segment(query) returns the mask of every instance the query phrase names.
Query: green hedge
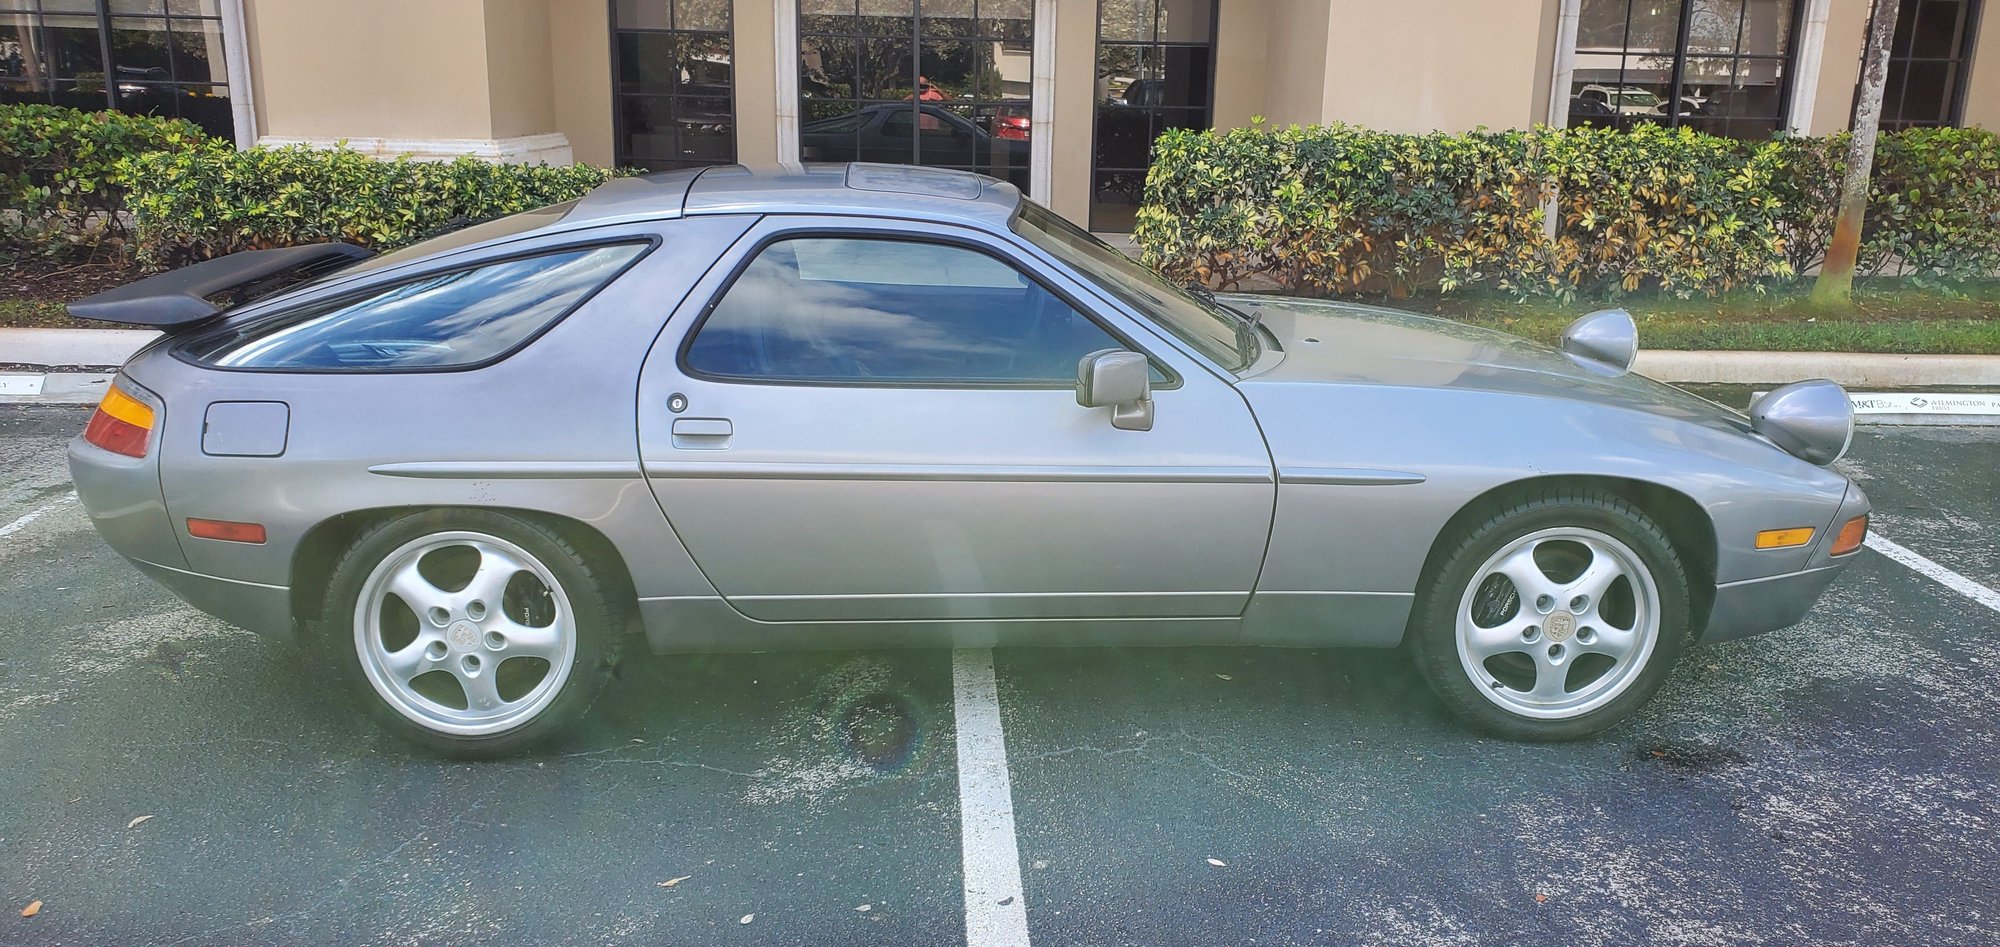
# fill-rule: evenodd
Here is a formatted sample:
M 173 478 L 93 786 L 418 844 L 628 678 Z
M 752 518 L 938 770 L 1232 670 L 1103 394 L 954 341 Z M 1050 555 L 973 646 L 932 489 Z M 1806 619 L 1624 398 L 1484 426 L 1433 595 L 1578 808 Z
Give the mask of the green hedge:
M 1171 277 L 1226 288 L 1260 277 L 1289 292 L 1320 295 L 1370 290 L 1400 293 L 1486 287 L 1521 296 L 1612 296 L 1646 289 L 1686 297 L 1785 283 L 1817 263 L 1829 236 L 1846 143 L 1844 136 L 1747 142 L 1645 125 L 1628 132 L 1589 128 L 1492 133 L 1405 135 L 1338 126 L 1170 132 L 1158 142 L 1134 236 L 1148 263 Z M 1939 283 L 1991 276 L 2000 271 L 2000 138 L 1982 130 L 1926 129 L 1883 135 L 1861 261 L 1864 275 L 1908 274 Z
M 123 210 L 129 181 L 122 169 L 124 161 L 143 153 L 201 147 L 208 137 L 197 127 L 185 121 L 109 112 L 86 112 L 43 105 L 0 105 L 0 255 L 83 255 L 120 250 L 128 236 Z
M 386 249 L 408 244 L 461 218 L 477 221 L 576 198 L 615 175 L 612 171 L 588 166 L 512 165 L 462 158 L 450 162 L 382 161 L 346 148 L 326 150 L 295 146 L 237 151 L 220 142 L 211 147 L 136 156 L 125 169 L 134 183 L 130 198 L 139 262 L 150 267 L 170 267 L 242 250 L 333 240 Z

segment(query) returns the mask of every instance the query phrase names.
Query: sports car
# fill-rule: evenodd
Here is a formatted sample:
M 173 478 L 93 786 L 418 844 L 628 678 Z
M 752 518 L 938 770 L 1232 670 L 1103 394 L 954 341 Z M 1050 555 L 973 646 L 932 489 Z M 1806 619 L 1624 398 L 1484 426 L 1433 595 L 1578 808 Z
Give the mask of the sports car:
M 1555 348 L 1442 320 L 1362 305 L 1176 287 L 998 180 L 961 172 L 883 164 L 707 168 L 614 180 L 576 201 L 470 226 L 380 256 L 342 243 L 242 252 L 165 273 L 71 304 L 76 316 L 163 328 L 165 335 L 126 363 L 68 455 L 79 496 L 108 545 L 195 606 L 249 630 L 299 643 L 389 728 L 432 751 L 474 757 L 513 753 L 559 734 L 591 706 L 623 649 L 641 639 L 656 652 L 888 646 L 1404 646 L 1443 703 L 1478 727 L 1515 739 L 1569 739 L 1609 727 L 1649 701 L 1687 648 L 1796 624 L 1862 545 L 1869 504 L 1830 464 L 1846 449 L 1853 421 L 1845 393 L 1826 380 L 1783 386 L 1739 413 L 1633 373 L 1635 323 L 1615 309 L 1579 318 Z

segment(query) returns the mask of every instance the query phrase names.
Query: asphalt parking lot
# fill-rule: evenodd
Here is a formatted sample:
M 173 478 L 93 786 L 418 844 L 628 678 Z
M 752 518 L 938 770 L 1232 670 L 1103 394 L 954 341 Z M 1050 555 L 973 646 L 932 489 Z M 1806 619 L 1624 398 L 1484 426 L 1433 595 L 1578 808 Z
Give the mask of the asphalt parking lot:
M 0 405 L 0 944 L 966 944 L 968 915 L 1019 914 L 1034 945 L 1273 944 L 1994 944 L 2000 932 L 2000 612 L 1874 551 L 1865 552 L 1803 626 L 1696 651 L 1640 717 L 1594 740 L 1546 747 L 1484 740 L 1457 726 L 1395 653 L 1226 649 L 1002 651 L 993 655 L 1021 890 L 1009 905 L 968 904 L 953 653 L 941 650 L 631 659 L 574 743 L 531 760 L 455 765 L 413 756 L 353 715 L 304 653 L 233 629 L 184 607 L 103 546 L 70 495 L 61 452 L 85 408 Z M 1864 428 L 1846 464 L 1875 498 L 1877 532 L 1972 582 L 2000 588 L 2000 428 Z

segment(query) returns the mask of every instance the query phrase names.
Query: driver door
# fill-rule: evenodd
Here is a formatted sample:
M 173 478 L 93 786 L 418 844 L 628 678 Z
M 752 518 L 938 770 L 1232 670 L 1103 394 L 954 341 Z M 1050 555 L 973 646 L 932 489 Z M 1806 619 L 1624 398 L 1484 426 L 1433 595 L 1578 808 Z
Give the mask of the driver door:
M 649 355 L 639 390 L 640 447 L 649 482 L 672 525 L 710 581 L 736 610 L 760 620 L 916 620 L 1234 615 L 1243 610 L 1263 558 L 1275 495 L 1271 459 L 1244 401 L 1230 385 L 1123 313 L 1088 310 L 1086 290 L 976 230 L 846 218 L 771 217 L 754 227 L 689 296 Z M 1141 351 L 1153 361 L 1155 424 L 1145 432 L 1113 428 L 1108 408 L 1080 408 L 1075 397 L 1076 364 L 1084 354 L 1109 347 Z

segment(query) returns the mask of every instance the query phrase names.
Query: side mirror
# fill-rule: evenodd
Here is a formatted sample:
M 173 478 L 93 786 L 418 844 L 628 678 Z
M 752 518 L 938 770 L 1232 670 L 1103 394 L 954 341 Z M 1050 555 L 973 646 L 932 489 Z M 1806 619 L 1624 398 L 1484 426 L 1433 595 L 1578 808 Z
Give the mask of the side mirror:
M 1561 349 L 1573 360 L 1612 375 L 1623 374 L 1629 370 L 1638 350 L 1636 326 L 1630 314 L 1622 309 L 1608 309 L 1591 313 L 1576 320 L 1561 335 Z
M 1149 431 L 1153 425 L 1154 409 L 1150 395 L 1151 365 L 1144 354 L 1121 349 L 1104 349 L 1087 354 L 1079 360 L 1076 394 L 1077 404 L 1086 407 L 1112 407 L 1112 426 L 1125 430 Z

